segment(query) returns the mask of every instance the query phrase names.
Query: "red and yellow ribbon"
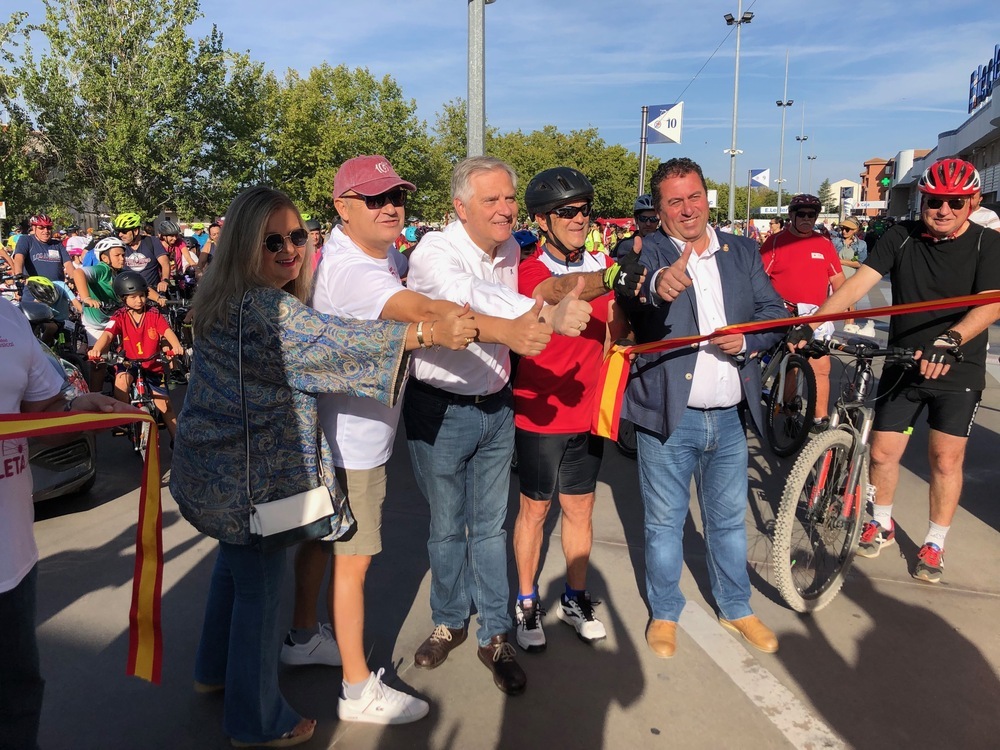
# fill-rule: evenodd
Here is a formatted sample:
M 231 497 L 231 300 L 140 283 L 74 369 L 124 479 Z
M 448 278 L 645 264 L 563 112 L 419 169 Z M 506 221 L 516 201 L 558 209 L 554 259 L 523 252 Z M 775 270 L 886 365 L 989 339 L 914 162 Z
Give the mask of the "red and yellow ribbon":
M 163 560 L 158 435 L 156 423 L 149 414 L 138 414 L 79 412 L 42 412 L 19 414 L 0 414 L 0 438 L 31 438 L 115 427 L 138 421 L 149 421 L 151 426 L 140 492 L 132 598 L 129 616 L 129 648 L 127 673 L 157 684 L 161 681 L 162 660 L 161 599 Z
M 629 347 L 614 345 L 606 355 L 599 377 L 597 402 L 591 430 L 597 435 L 617 440 L 619 418 L 629 373 L 630 355 L 653 352 L 663 352 L 689 346 L 695 347 L 700 343 L 725 334 L 748 334 L 806 323 L 810 324 L 849 319 L 862 315 L 866 317 L 888 316 L 965 307 L 972 307 L 1000 302 L 1000 291 L 880 307 L 858 311 L 848 311 L 819 315 L 792 317 L 727 325 L 710 334 L 671 338 Z

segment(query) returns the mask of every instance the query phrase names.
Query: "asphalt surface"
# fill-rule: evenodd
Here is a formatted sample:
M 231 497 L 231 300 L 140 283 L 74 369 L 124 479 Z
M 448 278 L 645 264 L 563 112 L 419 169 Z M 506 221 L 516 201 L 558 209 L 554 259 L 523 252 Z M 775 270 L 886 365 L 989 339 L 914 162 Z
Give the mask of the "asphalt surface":
M 431 702 L 431 715 L 416 724 L 394 727 L 342 724 L 335 715 L 341 671 L 330 667 L 282 668 L 283 693 L 302 714 L 319 719 L 316 735 L 304 748 L 764 748 L 889 748 L 919 745 L 961 748 L 997 748 L 1000 738 L 1000 550 L 1000 385 L 995 364 L 968 448 L 962 504 L 948 540 L 945 579 L 935 586 L 910 577 L 927 524 L 926 427 L 918 430 L 905 457 L 895 507 L 899 543 L 874 560 L 857 560 L 839 597 L 822 612 L 799 616 L 784 605 L 771 581 L 769 525 L 792 459 L 776 459 L 752 438 L 747 522 L 754 609 L 781 639 L 777 654 L 760 654 L 719 627 L 713 611 L 696 500 L 685 532 L 686 566 L 682 586 L 689 602 L 681 618 L 676 657 L 661 661 L 646 648 L 642 516 L 635 465 L 608 444 L 600 477 L 589 585 L 610 637 L 593 647 L 553 616 L 564 578 L 557 508 L 553 509 L 539 582 L 549 646 L 543 655 L 518 654 L 529 680 L 525 695 L 509 699 L 495 688 L 470 639 L 433 672 L 414 669 L 413 652 L 431 630 L 427 551 L 428 507 L 413 481 L 404 440 L 400 439 L 390 466 L 384 522 L 384 552 L 373 561 L 367 584 L 366 634 L 372 668 L 385 667 L 388 682 Z M 216 545 L 183 521 L 167 491 L 163 503 L 165 558 L 162 613 L 165 644 L 163 682 L 159 687 L 124 676 L 140 464 L 123 438 L 99 435 L 100 477 L 88 496 L 39 503 L 35 528 L 42 554 L 38 596 L 38 625 L 46 690 L 40 742 L 45 749 L 229 748 L 221 727 L 222 698 L 192 692 L 192 668 Z M 516 515 L 517 485 L 513 476 L 507 534 Z M 292 585 L 289 578 L 283 609 L 290 621 Z M 994 328 L 993 362 L 1000 351 L 1000 329 Z M 883 303 L 884 284 L 871 297 L 872 306 Z M 513 558 L 507 571 L 514 591 Z

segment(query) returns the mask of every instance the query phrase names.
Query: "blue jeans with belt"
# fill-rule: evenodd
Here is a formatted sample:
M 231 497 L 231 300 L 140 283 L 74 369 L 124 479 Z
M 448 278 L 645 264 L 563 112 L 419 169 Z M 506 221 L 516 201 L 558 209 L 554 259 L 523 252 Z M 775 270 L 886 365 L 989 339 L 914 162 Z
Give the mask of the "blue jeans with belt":
M 408 444 L 416 480 L 430 507 L 431 521 L 428 548 L 432 578 L 430 600 L 434 624 L 456 629 L 463 627 L 470 614 L 470 604 L 474 602 L 478 615 L 477 639 L 481 647 L 487 645 L 492 637 L 510 630 L 505 521 L 506 516 L 514 438 L 512 397 L 508 388 L 481 404 L 451 402 L 446 398 L 410 386 L 407 390 L 403 408 Z
M 711 586 L 721 617 L 732 620 L 751 615 L 745 520 L 748 486 L 746 437 L 738 407 L 708 410 L 687 409 L 680 423 L 668 439 L 637 428 L 638 461 L 641 493 L 645 512 L 645 543 L 647 595 L 654 619 L 677 622 L 686 601 L 679 586 L 683 564 L 683 529 L 690 503 L 690 481 L 694 478 L 702 516 Z
M 237 545 L 221 542 L 212 576 L 203 627 L 195 665 L 195 680 L 210 685 L 225 685 L 223 722 L 225 731 L 231 738 L 246 742 L 267 742 L 293 730 L 301 718 L 286 702 L 278 687 L 278 665 L 281 643 L 278 627 L 280 600 L 286 562 L 286 549 L 263 553 L 252 545 Z

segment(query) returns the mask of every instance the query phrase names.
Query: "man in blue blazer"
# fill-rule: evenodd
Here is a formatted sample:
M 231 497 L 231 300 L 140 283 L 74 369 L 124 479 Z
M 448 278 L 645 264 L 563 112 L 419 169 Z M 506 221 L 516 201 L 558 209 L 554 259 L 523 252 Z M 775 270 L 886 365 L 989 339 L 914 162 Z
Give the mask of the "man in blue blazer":
M 653 616 L 646 637 L 651 650 L 663 659 L 673 655 L 676 647 L 676 625 L 685 603 L 679 585 L 683 564 L 682 533 L 690 501 L 689 485 L 694 476 L 704 525 L 710 580 L 721 624 L 763 652 L 772 653 L 779 647 L 775 635 L 752 613 L 746 558 L 745 516 L 748 487 L 745 415 L 747 410 L 759 430 L 762 426 L 760 370 L 750 355 L 779 341 L 779 332 L 720 335 L 698 346 L 639 356 L 634 363 L 621 415 L 636 424 L 641 495 L 645 512 L 646 591 Z M 709 333 L 729 324 L 786 317 L 785 307 L 765 275 L 756 244 L 745 237 L 713 231 L 708 225 L 709 206 L 702 168 L 690 159 L 677 158 L 660 165 L 652 178 L 652 196 L 661 224 L 660 230 L 642 240 L 640 261 L 648 270 L 643 292 L 645 304 L 632 315 L 638 343 Z

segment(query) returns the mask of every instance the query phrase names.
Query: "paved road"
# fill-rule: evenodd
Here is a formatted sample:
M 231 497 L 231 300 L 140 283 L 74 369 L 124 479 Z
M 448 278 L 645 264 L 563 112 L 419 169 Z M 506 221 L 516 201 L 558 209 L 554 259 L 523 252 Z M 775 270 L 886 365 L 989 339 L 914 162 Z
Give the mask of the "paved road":
M 526 695 L 509 699 L 495 689 L 470 640 L 433 673 L 413 668 L 413 652 L 432 627 L 428 605 L 427 506 L 414 485 L 404 442 L 400 441 L 391 465 L 383 551 L 369 573 L 367 620 L 371 662 L 432 703 L 431 715 L 415 725 L 390 728 L 339 724 L 335 715 L 341 670 L 316 666 L 283 671 L 282 688 L 297 709 L 320 720 L 312 748 L 671 748 L 898 747 L 916 745 L 995 749 L 1000 735 L 1000 582 L 1000 504 L 996 500 L 1000 477 L 1000 388 L 993 377 L 970 444 L 963 503 L 949 540 L 946 577 L 937 587 L 917 582 L 908 575 L 926 528 L 926 439 L 918 433 L 906 457 L 896 507 L 899 544 L 875 560 L 859 560 L 839 598 L 819 614 L 802 617 L 785 608 L 771 584 L 766 529 L 790 463 L 751 447 L 748 523 L 755 609 L 782 639 L 779 653 L 765 656 L 748 649 L 718 626 L 709 600 L 704 548 L 696 506 L 685 537 L 687 567 L 682 584 L 689 603 L 681 619 L 678 655 L 659 661 L 645 647 L 642 527 L 635 464 L 608 448 L 599 484 L 590 585 L 610 638 L 592 648 L 551 615 L 546 619 L 549 648 L 545 654 L 520 657 L 530 679 Z M 99 437 L 102 475 L 88 498 L 39 505 L 36 530 L 43 556 L 39 582 L 39 631 L 47 685 L 41 740 L 48 749 L 228 748 L 221 730 L 221 698 L 192 693 L 192 666 L 215 547 L 183 521 L 168 494 L 164 502 L 165 565 L 163 607 L 165 650 L 163 685 L 155 687 L 124 675 L 139 467 L 122 438 Z M 544 605 L 554 608 L 563 580 L 558 521 L 555 517 L 539 586 Z M 290 613 L 290 588 L 283 608 Z

